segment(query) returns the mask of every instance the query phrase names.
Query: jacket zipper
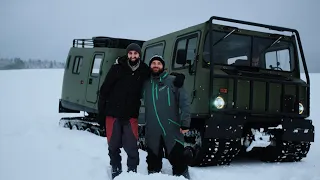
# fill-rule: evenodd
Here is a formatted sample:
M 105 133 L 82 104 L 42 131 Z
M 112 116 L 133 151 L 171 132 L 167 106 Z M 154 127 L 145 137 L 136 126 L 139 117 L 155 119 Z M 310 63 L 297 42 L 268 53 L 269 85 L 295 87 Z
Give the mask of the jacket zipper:
M 168 102 L 168 106 L 172 105 L 171 104 L 170 101 L 170 97 L 169 86 L 167 89 L 167 94 Z
M 158 84 L 156 84 L 155 93 L 156 91 L 156 100 L 158 100 Z
M 160 121 L 156 107 L 155 103 L 154 90 L 154 83 L 152 83 L 152 96 L 154 109 L 158 122 L 162 130 L 163 130 L 164 136 L 166 136 L 166 134 L 165 130 Z

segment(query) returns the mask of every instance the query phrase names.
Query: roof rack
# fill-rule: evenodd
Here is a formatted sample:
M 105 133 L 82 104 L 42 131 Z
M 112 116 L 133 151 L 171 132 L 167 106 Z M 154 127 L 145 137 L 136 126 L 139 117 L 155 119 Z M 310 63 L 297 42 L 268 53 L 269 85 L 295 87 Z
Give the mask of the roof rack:
M 73 42 L 73 47 L 81 48 L 92 47 L 90 48 L 97 47 L 116 48 L 122 49 L 126 49 L 127 46 L 132 43 L 136 43 L 140 46 L 142 47 L 142 46 L 145 41 L 139 40 L 130 39 L 116 38 L 102 36 L 98 36 L 96 37 L 92 37 L 92 39 L 74 39 Z

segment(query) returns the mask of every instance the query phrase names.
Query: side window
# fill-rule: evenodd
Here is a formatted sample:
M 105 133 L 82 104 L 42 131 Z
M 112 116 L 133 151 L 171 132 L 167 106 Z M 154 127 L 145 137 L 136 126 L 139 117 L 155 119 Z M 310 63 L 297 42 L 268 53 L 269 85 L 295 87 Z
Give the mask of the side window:
M 79 74 L 80 72 L 80 71 L 82 64 L 83 57 L 79 56 L 76 56 L 74 60 L 72 73 L 75 74 Z
M 163 56 L 164 44 L 165 43 L 161 43 L 159 44 L 153 45 L 149 47 L 148 46 L 145 50 L 144 57 L 144 62 L 147 64 L 149 64 L 150 58 L 155 55 L 158 55 Z
M 276 51 L 268 52 L 265 54 L 266 68 L 267 69 L 269 69 L 281 71 L 291 71 L 290 58 L 289 50 L 287 49 L 283 49 L 285 50 L 280 50 Z
M 95 54 L 93 61 L 93 65 L 91 71 L 91 76 L 99 76 L 100 68 L 101 63 L 103 59 L 103 54 Z
M 184 65 L 177 64 L 176 61 L 177 56 L 177 52 L 179 49 L 183 49 L 187 51 L 186 60 L 191 60 L 191 64 L 193 64 L 194 58 L 195 60 L 197 46 L 198 38 L 198 36 L 196 35 L 191 35 L 193 36 L 189 36 L 178 39 L 176 43 L 174 61 L 173 61 L 174 63 L 173 68 L 179 68 L 184 67 L 182 66 Z M 185 67 L 187 67 L 187 66 L 183 66 Z

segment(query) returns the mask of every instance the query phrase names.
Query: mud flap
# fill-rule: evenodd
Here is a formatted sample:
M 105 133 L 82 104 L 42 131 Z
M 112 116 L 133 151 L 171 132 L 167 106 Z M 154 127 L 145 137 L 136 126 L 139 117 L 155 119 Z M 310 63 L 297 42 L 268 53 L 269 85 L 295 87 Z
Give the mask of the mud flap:
M 310 142 L 314 142 L 314 126 L 312 125 L 312 121 L 308 119 L 289 119 L 287 118 L 282 120 L 283 132 L 282 139 L 286 141 L 299 141 Z
M 215 114 L 214 116 L 206 120 L 205 125 L 205 129 L 204 138 L 213 138 L 234 139 L 239 139 L 242 137 L 243 127 L 245 120 L 243 117 L 236 117 L 238 116 L 229 115 Z

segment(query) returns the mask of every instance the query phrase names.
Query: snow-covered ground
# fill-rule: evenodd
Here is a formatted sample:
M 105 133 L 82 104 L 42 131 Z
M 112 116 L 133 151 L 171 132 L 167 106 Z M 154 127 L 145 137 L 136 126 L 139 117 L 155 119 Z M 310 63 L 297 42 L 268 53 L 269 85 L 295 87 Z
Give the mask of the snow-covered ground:
M 22 70 L 0 71 L 0 180 L 7 180 L 107 180 L 108 176 L 106 171 L 109 164 L 109 160 L 106 139 L 86 132 L 74 131 L 59 127 L 58 122 L 61 116 L 66 116 L 58 113 L 58 100 L 60 97 L 63 74 L 63 70 L 57 70 Z M 320 80 L 320 74 L 311 74 L 312 95 L 311 102 L 311 117 L 316 128 L 316 138 L 306 159 L 298 163 L 269 164 L 258 161 L 235 161 L 229 166 L 198 168 L 190 168 L 190 175 L 193 180 L 247 180 L 251 179 L 270 180 L 320 180 L 320 137 L 317 130 L 320 126 L 317 118 L 320 114 L 317 108 L 317 104 L 320 99 L 320 94 L 316 93 L 320 91 Z M 171 172 L 171 167 L 167 160 L 164 160 L 164 174 L 159 174 L 147 175 L 145 158 L 147 153 L 140 151 L 140 155 L 141 159 L 137 174 L 129 173 L 124 173 L 116 179 L 142 180 L 147 179 L 159 180 L 184 179 L 170 176 Z M 126 169 L 126 154 L 122 151 L 124 171 Z

